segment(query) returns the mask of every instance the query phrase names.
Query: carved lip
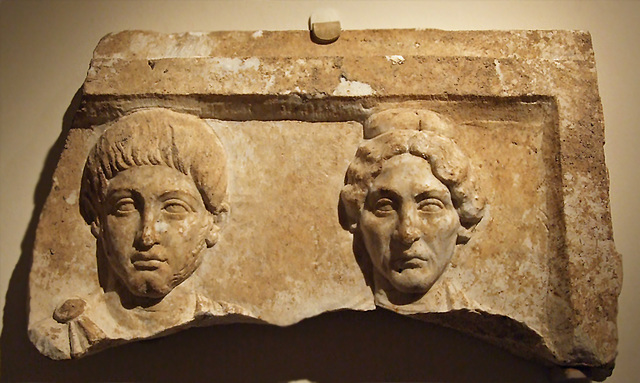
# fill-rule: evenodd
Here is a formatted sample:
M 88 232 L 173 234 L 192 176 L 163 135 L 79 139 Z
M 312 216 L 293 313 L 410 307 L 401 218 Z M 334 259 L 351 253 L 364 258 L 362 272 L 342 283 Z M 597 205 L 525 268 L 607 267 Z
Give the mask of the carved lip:
M 392 261 L 393 269 L 397 270 L 414 269 L 423 267 L 425 263 L 429 262 L 429 260 L 424 258 L 417 255 L 410 255 L 404 254 L 398 257 Z
M 161 263 L 166 263 L 166 259 L 156 254 L 150 253 L 135 253 L 131 258 L 131 262 L 137 270 L 155 270 L 159 268 L 163 264 Z

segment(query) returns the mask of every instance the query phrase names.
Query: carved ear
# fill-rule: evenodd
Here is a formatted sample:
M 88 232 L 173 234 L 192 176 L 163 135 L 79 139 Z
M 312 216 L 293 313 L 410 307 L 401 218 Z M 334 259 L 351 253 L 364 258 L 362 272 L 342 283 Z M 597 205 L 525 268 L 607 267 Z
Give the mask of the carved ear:
M 100 233 L 99 215 L 97 213 L 93 203 L 86 192 L 82 193 L 81 191 L 80 208 L 80 212 L 82 216 L 86 223 L 90 225 L 90 229 L 93 236 L 97 239 Z
M 344 197 L 345 192 L 343 191 L 341 194 L 340 201 L 338 207 L 338 214 L 339 222 L 343 229 L 348 231 L 353 234 L 356 232 L 358 225 L 357 218 L 360 212 L 358 207 L 351 203 L 350 204 L 350 200 Z
M 211 213 L 211 226 L 207 235 L 205 239 L 206 246 L 209 248 L 213 247 L 217 242 L 219 238 L 219 232 L 226 222 L 228 217 L 229 210 L 229 206 L 226 202 L 222 202 L 220 206 L 218 212 L 215 214 Z
M 229 209 L 229 204 L 226 202 L 222 202 L 220 205 L 216 214 L 214 214 L 214 223 L 220 228 L 224 226 L 225 225 L 228 218 L 230 207 Z
M 470 228 L 466 228 L 463 226 L 461 224 L 458 230 L 457 244 L 465 244 L 470 240 L 472 232 L 474 231 L 475 227 L 475 225 Z
M 219 236 L 218 234 L 220 230 L 220 226 L 216 224 L 216 217 L 214 214 L 210 214 L 210 219 L 207 230 L 207 233 L 205 233 L 205 243 L 207 248 L 211 248 L 217 243 Z
M 220 230 L 218 226 L 214 224 L 212 228 L 205 239 L 205 241 L 207 248 L 211 248 L 212 247 L 217 243 L 218 239 L 218 231 Z
M 92 235 L 97 239 L 100 233 L 100 226 L 97 218 L 93 220 L 90 225 Z

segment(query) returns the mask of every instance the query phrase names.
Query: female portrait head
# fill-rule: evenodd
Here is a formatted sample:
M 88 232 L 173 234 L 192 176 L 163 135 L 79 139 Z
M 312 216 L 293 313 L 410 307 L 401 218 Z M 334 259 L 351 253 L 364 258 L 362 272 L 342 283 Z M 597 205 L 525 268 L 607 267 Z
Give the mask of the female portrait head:
M 433 111 L 428 113 L 429 119 L 421 118 L 426 114 L 408 111 L 404 113 L 385 113 L 390 119 L 375 115 L 370 119 L 387 125 L 379 135 L 363 143 L 358 149 L 355 157 L 348 168 L 341 196 L 346 218 L 344 226 L 360 236 L 373 265 L 374 277 L 383 278 L 393 289 L 401 294 L 420 296 L 427 292 L 444 272 L 452 257 L 457 246 L 468 242 L 473 230 L 483 216 L 484 200 L 480 197 L 468 160 L 452 139 L 442 136 L 442 122 Z M 439 122 L 438 132 L 430 131 L 429 126 L 434 121 Z M 408 122 L 422 129 L 407 128 Z
M 104 255 L 112 275 L 135 297 L 161 299 L 189 277 L 200 266 L 202 251 L 216 243 L 219 231 L 228 211 L 227 194 L 226 159 L 224 150 L 216 135 L 206 123 L 197 117 L 164 109 L 145 109 L 123 116 L 107 128 L 89 154 L 84 169 L 81 188 L 81 212 L 97 241 L 98 251 Z

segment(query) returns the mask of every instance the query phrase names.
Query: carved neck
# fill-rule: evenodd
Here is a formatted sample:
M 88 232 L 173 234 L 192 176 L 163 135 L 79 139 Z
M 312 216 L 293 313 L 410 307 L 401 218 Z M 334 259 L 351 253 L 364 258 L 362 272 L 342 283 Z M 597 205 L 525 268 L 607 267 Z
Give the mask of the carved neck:
M 430 289 L 430 290 L 423 294 L 408 294 L 399 292 L 392 286 L 388 280 L 377 273 L 374 273 L 374 297 L 376 306 L 378 306 L 398 313 L 407 315 L 424 313 L 428 311 L 438 312 L 451 310 L 456 306 L 452 299 L 459 299 L 458 295 L 452 289 L 458 291 L 451 284 L 451 276 L 448 272 L 449 266 L 447 267 L 441 276 Z
M 154 301 L 130 299 L 130 295 L 122 295 L 117 290 L 113 290 L 105 292 L 105 300 L 108 310 L 120 325 L 126 326 L 132 328 L 147 328 L 150 319 L 152 318 L 154 323 L 153 327 L 172 326 L 192 317 L 196 309 L 195 279 L 193 274 L 188 280 L 177 286 L 168 294 L 163 299 Z M 154 329 L 148 328 L 150 332 L 154 332 Z M 121 298 L 124 296 L 128 298 Z
M 374 272 L 374 293 L 375 303 L 377 306 L 389 309 L 395 312 L 406 313 L 420 312 L 420 303 L 426 294 L 408 294 L 399 292 L 392 286 L 388 280 L 376 272 Z

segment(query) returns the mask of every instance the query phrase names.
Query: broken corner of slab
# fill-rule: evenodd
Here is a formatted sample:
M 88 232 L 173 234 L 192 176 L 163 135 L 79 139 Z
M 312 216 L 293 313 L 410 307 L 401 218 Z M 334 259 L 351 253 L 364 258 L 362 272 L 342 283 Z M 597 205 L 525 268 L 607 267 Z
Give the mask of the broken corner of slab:
M 130 30 L 105 36 L 97 46 L 83 88 L 83 100 L 67 138 L 37 230 L 30 281 L 29 338 L 43 354 L 55 359 L 75 358 L 130 341 L 166 335 L 189 327 L 242 322 L 287 326 L 328 311 L 386 309 L 405 315 L 455 328 L 542 363 L 590 371 L 593 378 L 604 379 L 615 361 L 617 301 L 621 284 L 621 260 L 613 245 L 603 147 L 604 127 L 590 36 L 582 31 L 502 31 L 376 30 L 346 31 L 331 45 L 313 44 L 306 32 L 223 32 L 168 34 Z

